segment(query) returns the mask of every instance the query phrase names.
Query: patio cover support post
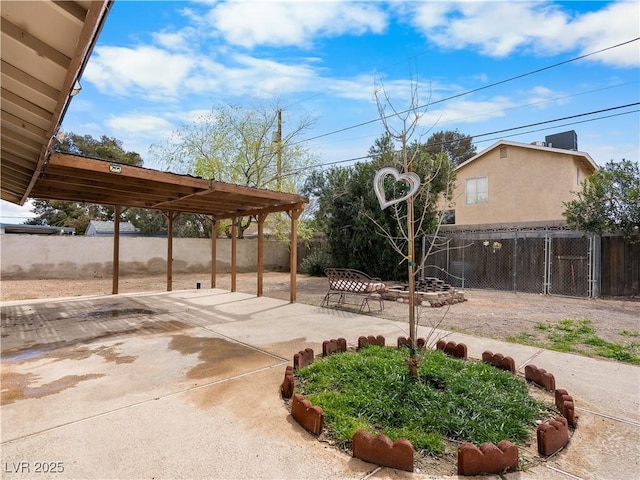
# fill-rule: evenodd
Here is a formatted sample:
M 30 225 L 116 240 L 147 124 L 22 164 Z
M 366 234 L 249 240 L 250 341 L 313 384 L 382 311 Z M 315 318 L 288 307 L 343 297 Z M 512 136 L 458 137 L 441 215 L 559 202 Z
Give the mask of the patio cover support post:
M 112 283 L 112 294 L 118 294 L 119 278 L 119 255 L 120 225 L 121 205 L 115 205 L 114 222 L 113 252 Z
M 231 292 L 235 292 L 236 290 L 237 259 L 237 236 L 238 232 L 237 223 L 237 219 L 235 216 L 232 220 L 232 227 L 231 231 L 232 235 L 231 252 Z
M 218 221 L 211 216 L 212 225 L 211 238 L 211 288 L 216 288 L 216 280 L 217 246 L 217 231 Z
M 257 296 L 260 297 L 263 295 L 263 279 L 264 257 L 264 222 L 266 219 L 268 214 L 259 214 L 258 217 L 258 230 L 257 263 Z
M 290 262 L 290 303 L 295 303 L 297 294 L 296 280 L 297 278 L 297 221 L 304 208 L 300 208 L 287 212 L 291 219 Z
M 168 211 L 165 214 L 168 220 L 167 243 L 167 291 L 172 291 L 172 283 L 173 251 L 173 234 L 174 220 L 179 213 Z

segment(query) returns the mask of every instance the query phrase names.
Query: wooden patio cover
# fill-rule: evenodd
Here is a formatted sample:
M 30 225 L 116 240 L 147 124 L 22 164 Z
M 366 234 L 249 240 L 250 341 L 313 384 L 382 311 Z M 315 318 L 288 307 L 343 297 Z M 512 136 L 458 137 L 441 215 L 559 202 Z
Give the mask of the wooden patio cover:
M 262 227 L 268 213 L 284 211 L 291 216 L 291 302 L 295 301 L 297 220 L 307 200 L 300 196 L 227 184 L 208 180 L 51 152 L 54 137 L 58 131 L 65 113 L 77 88 L 88 59 L 113 4 L 113 0 L 25 1 L 2 0 L 0 25 L 2 68 L 0 144 L 0 193 L 3 200 L 22 205 L 30 198 L 38 198 L 115 205 L 117 213 L 128 206 L 162 210 L 169 220 L 167 288 L 171 290 L 172 226 L 176 215 L 181 212 L 205 214 L 215 221 L 251 215 L 258 219 L 258 295 L 262 295 Z M 117 220 L 114 240 L 114 269 L 113 294 L 118 292 L 119 226 Z M 215 287 L 216 241 L 212 240 L 212 287 Z M 235 234 L 232 245 L 232 290 L 235 290 Z
M 291 275 L 290 298 L 293 303 L 296 299 L 297 249 L 297 221 L 308 199 L 298 195 L 236 185 L 185 175 L 176 174 L 84 157 L 53 152 L 48 158 L 30 194 L 35 198 L 114 205 L 116 209 L 116 225 L 114 237 L 113 280 L 113 294 L 118 293 L 119 231 L 119 215 L 126 207 L 136 207 L 163 211 L 168 219 L 167 290 L 171 290 L 172 276 L 172 239 L 173 221 L 179 213 L 193 213 L 207 215 L 213 222 L 214 231 L 217 222 L 222 219 L 232 219 L 231 290 L 236 290 L 236 249 L 237 233 L 236 218 L 253 215 L 258 221 L 257 290 L 257 295 L 262 296 L 263 270 L 263 226 L 268 213 L 287 212 L 291 219 L 290 271 Z M 214 235 L 211 242 L 211 288 L 216 286 L 216 240 Z

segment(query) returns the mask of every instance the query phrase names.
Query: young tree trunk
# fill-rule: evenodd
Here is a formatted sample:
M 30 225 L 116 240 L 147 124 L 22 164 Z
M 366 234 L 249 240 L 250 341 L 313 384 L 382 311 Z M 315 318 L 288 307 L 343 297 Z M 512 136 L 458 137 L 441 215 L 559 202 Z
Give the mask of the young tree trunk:
M 411 347 L 409 366 L 412 375 L 417 379 L 419 378 L 418 369 L 418 361 L 416 353 L 417 349 L 417 330 L 415 304 L 415 241 L 414 218 L 414 202 L 413 195 L 407 199 L 407 224 L 408 246 L 408 253 L 407 257 L 408 265 L 409 312 L 409 328 Z M 411 163 L 405 160 L 405 172 L 411 172 Z M 403 150 L 406 151 L 406 139 L 403 137 Z

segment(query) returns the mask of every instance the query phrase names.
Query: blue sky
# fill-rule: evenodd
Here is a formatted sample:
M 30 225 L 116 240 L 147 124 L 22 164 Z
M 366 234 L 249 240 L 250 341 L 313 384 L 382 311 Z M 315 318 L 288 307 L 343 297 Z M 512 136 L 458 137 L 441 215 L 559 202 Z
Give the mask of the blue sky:
M 422 119 L 422 133 L 453 129 L 472 136 L 479 152 L 501 139 L 527 143 L 543 139 L 547 135 L 572 129 L 578 133 L 578 147 L 601 165 L 612 159 L 640 160 L 640 131 L 638 105 L 498 134 L 492 132 L 640 102 L 640 8 L 637 1 L 504 2 L 384 1 L 151 1 L 141 2 L 116 0 L 83 75 L 81 93 L 74 98 L 63 122 L 63 130 L 98 137 L 104 134 L 123 140 L 124 149 L 140 152 L 147 168 L 167 168 L 149 154 L 149 145 L 165 141 L 171 132 L 221 104 L 278 103 L 283 109 L 284 131 L 303 115 L 318 119 L 305 138 L 319 137 L 306 144 L 323 165 L 364 156 L 384 130 L 380 122 L 349 128 L 379 118 L 373 90 L 381 81 L 395 108 L 408 107 L 410 86 L 415 81 L 421 105 L 431 103 Z M 631 43 L 535 73 L 531 72 L 634 39 Z M 22 221 L 5 215 L 23 216 L 25 210 L 3 206 L 3 221 Z

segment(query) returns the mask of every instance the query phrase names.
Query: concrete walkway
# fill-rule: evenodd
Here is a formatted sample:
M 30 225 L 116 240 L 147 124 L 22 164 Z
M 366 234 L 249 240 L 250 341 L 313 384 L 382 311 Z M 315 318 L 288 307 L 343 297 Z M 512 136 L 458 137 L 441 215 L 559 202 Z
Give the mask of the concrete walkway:
M 360 335 L 384 335 L 389 345 L 406 332 L 406 324 L 374 317 L 213 289 L 150 294 L 87 297 L 2 303 L 2 339 L 1 478 L 153 479 L 210 479 L 434 478 L 427 470 L 410 474 L 372 465 L 350 457 L 313 438 L 292 420 L 278 392 L 286 365 L 291 364 L 294 353 L 309 346 L 318 354 L 323 340 L 344 337 L 352 346 Z M 452 333 L 447 339 L 467 343 L 469 356 L 478 359 L 486 349 L 514 357 L 521 373 L 529 362 L 554 374 L 558 388 L 564 388 L 575 398 L 578 426 L 567 450 L 530 469 L 504 476 L 511 479 L 615 479 L 640 478 L 640 368 L 627 365 Z

